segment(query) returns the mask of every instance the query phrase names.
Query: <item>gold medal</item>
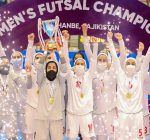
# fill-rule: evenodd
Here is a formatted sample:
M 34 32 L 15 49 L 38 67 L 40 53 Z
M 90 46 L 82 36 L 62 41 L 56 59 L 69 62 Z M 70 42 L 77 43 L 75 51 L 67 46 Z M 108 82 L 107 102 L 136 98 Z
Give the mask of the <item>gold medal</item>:
M 49 104 L 53 104 L 54 102 L 54 97 L 52 95 L 49 99 Z
M 128 100 L 132 98 L 132 93 L 128 92 L 126 95 L 126 99 L 128 99 Z
M 39 90 L 37 90 L 37 94 L 39 95 Z
M 84 93 L 81 93 L 80 96 L 80 98 L 84 98 Z

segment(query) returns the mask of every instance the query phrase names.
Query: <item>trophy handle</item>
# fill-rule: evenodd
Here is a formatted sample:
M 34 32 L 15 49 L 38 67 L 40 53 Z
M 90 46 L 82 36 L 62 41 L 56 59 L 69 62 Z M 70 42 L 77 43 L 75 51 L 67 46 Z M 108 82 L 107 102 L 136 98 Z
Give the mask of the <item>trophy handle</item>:
M 54 35 L 55 42 L 57 42 L 57 35 L 59 27 L 59 17 L 57 15 L 55 18 L 55 22 Z
M 60 45 L 62 45 L 64 41 L 63 36 L 60 29 L 59 28 L 57 33 L 58 35 L 56 36 L 60 37 Z
M 63 39 L 62 34 L 59 27 L 60 18 L 57 16 L 55 18 L 56 23 L 55 30 L 55 42 L 57 42 L 57 37 L 60 37 L 60 43 L 62 46 Z M 57 32 L 56 33 L 56 31 L 57 31 Z
M 41 44 L 43 49 L 44 49 L 45 45 L 45 44 L 42 34 L 42 21 L 40 17 L 38 20 L 38 34 L 39 40 Z

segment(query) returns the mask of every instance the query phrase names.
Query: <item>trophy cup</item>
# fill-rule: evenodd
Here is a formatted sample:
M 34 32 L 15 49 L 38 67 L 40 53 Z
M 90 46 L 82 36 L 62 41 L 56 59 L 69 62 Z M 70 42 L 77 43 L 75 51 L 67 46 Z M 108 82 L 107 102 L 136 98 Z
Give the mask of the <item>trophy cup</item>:
M 42 21 L 39 17 L 38 22 L 38 34 L 39 40 L 41 43 L 43 50 L 46 46 L 47 51 L 51 52 L 55 50 L 56 48 L 57 50 L 57 45 L 62 45 L 63 40 L 61 30 L 60 32 L 59 23 L 59 18 L 57 15 L 55 19 L 54 19 Z M 49 42 L 45 43 L 44 38 L 43 40 L 42 30 L 43 28 L 44 33 L 46 33 L 50 40 Z

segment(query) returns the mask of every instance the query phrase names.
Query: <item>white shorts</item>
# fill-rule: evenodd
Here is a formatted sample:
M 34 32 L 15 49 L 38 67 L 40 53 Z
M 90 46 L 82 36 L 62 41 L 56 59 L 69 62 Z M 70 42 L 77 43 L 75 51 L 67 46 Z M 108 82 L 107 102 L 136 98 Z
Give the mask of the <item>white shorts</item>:
M 28 134 L 34 134 L 35 132 L 35 128 L 36 130 L 35 126 L 36 122 L 35 119 L 36 113 L 36 109 L 31 107 L 32 106 L 27 105 L 25 111 L 25 133 Z
M 147 138 L 150 137 L 150 115 L 146 115 L 148 116 L 144 116 L 144 127 L 145 135 Z
M 85 115 L 79 116 L 80 115 L 75 115 L 68 113 L 67 114 L 67 132 L 66 132 L 68 137 L 71 138 L 76 138 L 78 136 L 79 130 L 83 138 L 84 137 L 91 137 L 95 136 L 93 122 L 92 118 L 92 114 L 90 113 Z
M 121 112 L 119 112 L 119 118 L 118 116 L 119 126 L 119 137 L 120 139 L 118 140 L 145 140 L 144 127 L 143 117 L 143 113 L 141 110 L 141 112 L 134 114 L 128 114 Z
M 51 140 L 63 140 L 63 124 L 62 120 L 55 121 L 41 120 L 36 120 L 36 133 L 35 140 L 48 140 L 49 138 L 49 132 L 50 134 Z
M 97 115 L 98 114 L 93 114 L 93 118 L 94 126 L 95 134 L 97 135 L 101 135 L 110 136 L 114 135 L 115 130 L 115 126 L 114 124 L 116 120 L 117 122 L 117 114 L 115 109 L 112 110 L 103 114 Z
M 0 115 L 0 133 L 5 133 L 7 138 L 13 138 L 17 137 L 17 116 L 15 115 Z

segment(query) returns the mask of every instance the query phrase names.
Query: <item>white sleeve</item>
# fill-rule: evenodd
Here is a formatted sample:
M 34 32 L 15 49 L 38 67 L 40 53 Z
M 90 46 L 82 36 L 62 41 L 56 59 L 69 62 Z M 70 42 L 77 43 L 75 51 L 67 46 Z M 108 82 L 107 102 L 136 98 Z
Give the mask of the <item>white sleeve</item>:
M 32 65 L 33 61 L 33 59 L 35 52 L 35 48 L 33 46 L 34 41 L 33 43 L 33 41 L 29 41 L 28 44 L 26 52 L 26 64 Z
M 71 71 L 71 69 L 69 57 L 68 43 L 69 42 L 65 40 L 63 43 L 63 47 L 61 49 L 63 55 L 64 55 L 67 65 L 67 72 L 70 73 Z
M 109 43 L 109 48 L 112 58 L 112 60 L 114 64 L 115 69 L 118 69 L 116 70 L 121 69 L 121 66 L 120 61 L 118 57 L 115 49 L 114 44 L 112 40 L 113 39 L 107 39 Z
M 63 58 L 60 58 L 59 69 L 59 74 L 60 76 L 65 78 L 67 75 L 67 71 L 68 71 L 67 67 L 67 63 L 65 59 L 65 57 L 61 57 Z
M 136 63 L 137 63 L 136 66 L 136 71 L 138 72 L 141 68 L 142 63 L 143 59 L 143 57 L 142 52 L 137 52 Z
M 62 46 L 61 50 L 68 64 L 69 62 L 70 64 L 69 56 L 68 43 L 69 42 L 65 40 L 63 43 L 63 48 Z
M 88 59 L 90 62 L 90 60 L 92 56 L 92 52 L 90 46 L 89 40 L 88 37 L 84 37 L 84 49 Z
M 5 51 L 2 45 L 1 40 L 0 43 L 0 57 L 5 56 L 6 56 Z
M 149 68 L 150 58 L 150 46 L 146 54 L 146 55 L 143 60 L 143 62 L 141 66 L 141 72 L 142 76 L 143 80 L 142 78 L 143 82 L 147 74 Z
M 124 40 L 119 40 L 120 52 L 120 62 L 122 69 L 124 69 L 124 65 L 126 58 L 126 51 L 125 47 Z
M 97 61 L 98 48 L 98 43 L 93 43 L 93 52 L 92 57 L 97 60 L 95 61 Z
M 45 73 L 44 72 L 45 68 L 44 64 L 46 57 L 47 56 L 42 56 L 44 57 L 40 58 L 40 61 L 37 67 L 37 82 L 38 86 L 41 86 L 42 82 L 43 82 Z
M 94 46 L 93 51 L 93 53 L 91 58 L 90 59 L 90 65 L 89 72 L 92 77 L 94 76 L 94 74 L 96 71 L 97 58 L 98 48 L 98 43 L 93 43 L 93 48 Z

